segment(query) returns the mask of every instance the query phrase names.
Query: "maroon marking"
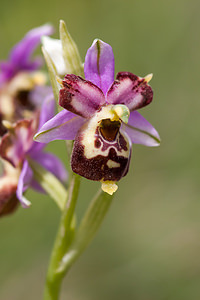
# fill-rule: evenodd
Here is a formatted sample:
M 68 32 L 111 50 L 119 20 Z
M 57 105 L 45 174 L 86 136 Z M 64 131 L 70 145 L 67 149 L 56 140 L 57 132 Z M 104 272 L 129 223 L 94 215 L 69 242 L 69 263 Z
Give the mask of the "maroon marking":
M 101 142 L 99 138 L 96 138 L 94 142 L 94 147 L 96 148 L 100 148 L 101 146 Z
M 126 151 L 128 150 L 127 144 L 127 141 L 126 141 L 121 133 L 119 135 L 119 150 L 118 150 L 119 152 L 122 148 L 125 152 Z
M 119 181 L 122 177 L 126 175 L 128 171 L 130 159 L 130 151 L 128 158 L 118 155 L 114 147 L 108 143 L 107 143 L 110 148 L 107 156 L 99 155 L 93 158 L 87 159 L 84 154 L 84 146 L 82 143 L 83 134 L 80 130 L 75 139 L 72 153 L 71 162 L 71 166 L 73 171 L 78 174 L 88 179 L 96 181 L 104 180 L 105 181 L 109 180 L 110 181 Z M 107 164 L 109 160 L 111 160 L 119 164 L 120 167 L 109 168 Z M 106 140 L 102 140 L 104 144 Z
M 120 133 L 122 132 L 119 132 L 115 141 L 113 142 L 111 142 L 104 140 L 102 136 L 100 134 L 99 137 L 103 144 L 103 146 L 101 150 L 102 150 L 102 152 L 106 151 L 109 147 L 114 147 L 118 152 L 127 151 L 128 147 L 127 149 L 127 143 L 122 134 Z

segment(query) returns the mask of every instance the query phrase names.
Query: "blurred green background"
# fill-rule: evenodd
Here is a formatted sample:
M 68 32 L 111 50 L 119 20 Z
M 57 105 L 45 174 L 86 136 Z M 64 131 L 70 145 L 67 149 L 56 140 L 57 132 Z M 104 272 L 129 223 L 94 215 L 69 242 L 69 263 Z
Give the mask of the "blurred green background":
M 154 100 L 151 105 L 140 111 L 158 130 L 162 139 L 161 147 L 155 148 L 148 148 L 138 145 L 134 145 L 130 171 L 126 178 L 121 181 L 112 206 L 100 230 L 91 245 L 74 266 L 64 281 L 62 292 L 62 300 L 133 300 L 193 300 L 200 299 L 200 212 L 199 181 L 200 159 L 199 118 L 200 104 L 199 81 L 200 57 L 199 18 L 200 2 L 196 0 L 157 1 L 112 0 L 32 1 L 17 0 L 12 2 L 1 1 L 0 22 L 0 30 L 1 44 L 0 59 L 6 59 L 9 49 L 24 36 L 27 31 L 49 21 L 57 28 L 54 37 L 58 37 L 58 27 L 59 19 L 63 19 L 77 44 L 83 60 L 87 49 L 92 43 L 93 39 L 97 37 L 112 45 L 116 63 L 116 71 L 129 71 L 141 76 L 152 72 L 154 76 L 151 85 L 154 90 Z M 16 213 L 0 220 L 0 300 L 33 300 L 42 298 L 46 270 L 59 219 L 59 213 L 55 204 L 48 197 L 29 192 L 29 197 L 32 202 L 31 208 L 26 210 L 19 208 Z M 90 198 L 99 185 L 83 179 L 77 213 L 79 218 L 87 206 Z M 63 161 L 67 162 L 62 141 L 50 144 L 51 149 L 62 156 Z

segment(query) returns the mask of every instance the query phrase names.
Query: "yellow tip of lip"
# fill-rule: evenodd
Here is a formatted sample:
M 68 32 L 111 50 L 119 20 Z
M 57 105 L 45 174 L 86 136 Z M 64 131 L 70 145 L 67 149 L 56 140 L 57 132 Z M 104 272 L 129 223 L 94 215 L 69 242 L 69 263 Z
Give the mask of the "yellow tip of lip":
M 144 78 L 147 83 L 150 82 L 151 78 L 152 80 L 153 74 L 151 73 L 146 76 Z
M 103 180 L 102 185 L 101 187 L 103 191 L 111 195 L 115 192 L 117 191 L 118 187 L 115 183 L 116 182 L 110 181 L 104 181 Z

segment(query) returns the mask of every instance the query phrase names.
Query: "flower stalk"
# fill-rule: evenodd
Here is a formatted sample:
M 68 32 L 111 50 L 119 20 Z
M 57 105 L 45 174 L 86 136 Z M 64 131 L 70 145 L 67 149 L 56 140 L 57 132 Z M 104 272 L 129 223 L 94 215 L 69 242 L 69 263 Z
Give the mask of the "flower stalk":
M 80 177 L 73 173 L 71 179 L 68 198 L 66 202 L 65 209 L 63 212 L 57 236 L 52 254 L 47 276 L 44 298 L 44 300 L 58 300 L 61 286 L 62 280 L 73 264 L 79 257 L 92 240 L 100 226 L 112 202 L 113 196 L 107 194 L 100 189 L 90 204 L 75 234 L 74 232 L 75 228 L 72 226 L 73 216 L 79 189 Z
M 83 218 L 71 245 L 70 246 L 67 252 L 64 256 L 61 262 L 60 266 L 58 270 L 59 272 L 63 272 L 64 274 L 69 270 L 72 265 L 87 247 L 94 237 L 99 228 L 102 223 L 111 204 L 114 195 L 110 195 L 104 192 L 100 189 L 95 196 L 91 202 Z
M 71 171 L 71 176 L 69 186 L 68 196 L 66 199 L 63 212 L 62 213 L 59 227 L 55 242 L 52 253 L 48 270 L 47 275 L 45 290 L 44 296 L 44 300 L 57 300 L 59 296 L 61 283 L 63 278 L 63 274 L 58 272 L 57 271 L 61 261 L 68 248 L 74 232 L 74 224 L 73 220 L 74 212 L 78 196 L 80 181 L 80 176 L 72 172 Z

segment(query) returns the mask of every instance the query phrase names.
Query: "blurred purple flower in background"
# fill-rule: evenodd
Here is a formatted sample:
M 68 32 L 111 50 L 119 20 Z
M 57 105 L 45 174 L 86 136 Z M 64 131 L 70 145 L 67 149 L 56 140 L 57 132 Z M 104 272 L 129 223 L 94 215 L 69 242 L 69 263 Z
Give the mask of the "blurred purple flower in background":
M 8 61 L 0 61 L 0 87 L 6 82 L 10 80 L 18 73 L 22 71 L 33 71 L 38 69 L 41 67 L 42 63 L 41 57 L 38 57 L 31 60 L 31 55 L 32 57 L 33 52 L 40 43 L 42 35 L 51 35 L 53 32 L 53 27 L 47 24 L 33 29 L 28 32 L 22 40 L 13 47 L 10 53 Z
M 54 113 L 55 106 L 55 102 L 52 94 L 48 95 L 43 103 L 40 114 L 36 110 L 34 118 L 21 120 L 12 125 L 11 126 L 8 133 L 3 136 L 0 146 L 0 153 L 1 157 L 11 163 L 14 168 L 20 170 L 20 174 L 16 191 L 16 195 L 24 208 L 30 205 L 30 202 L 23 196 L 23 192 L 30 186 L 37 190 L 41 191 L 42 190 L 38 182 L 35 181 L 33 177 L 33 173 L 29 164 L 30 161 L 38 163 L 62 181 L 65 181 L 67 177 L 66 171 L 60 160 L 52 154 L 43 151 L 44 144 L 34 142 L 33 137 L 39 128 L 49 119 L 53 117 Z
M 44 94 L 51 89 L 45 86 L 46 82 L 46 77 L 45 73 L 39 70 L 43 62 L 42 57 L 38 57 L 33 59 L 31 58 L 34 51 L 40 43 L 41 38 L 44 34 L 49 36 L 53 31 L 53 27 L 49 25 L 45 25 L 31 30 L 26 35 L 19 43 L 14 46 L 10 53 L 8 61 L 0 61 L 0 135 L 6 132 L 1 120 L 7 120 L 11 122 L 14 122 L 22 118 L 31 117 L 32 112 L 40 106 L 44 98 Z
M 39 183 L 35 181 L 32 170 L 30 166 L 30 162 L 36 162 L 53 174 L 61 181 L 65 181 L 67 176 L 65 168 L 57 157 L 50 153 L 43 152 L 44 144 L 34 142 L 33 137 L 39 128 L 48 120 L 54 116 L 55 110 L 55 102 L 51 87 L 46 85 L 46 74 L 39 69 L 43 63 L 42 57 L 32 58 L 33 52 L 40 43 L 42 35 L 49 35 L 53 33 L 53 27 L 49 25 L 45 25 L 31 30 L 25 36 L 19 43 L 14 46 L 10 53 L 8 61 L 0 61 L 0 153 L 2 168 L 0 180 L 0 216 L 12 212 L 20 200 L 23 207 L 27 207 L 31 204 L 23 195 L 29 186 L 40 192 L 44 192 Z

